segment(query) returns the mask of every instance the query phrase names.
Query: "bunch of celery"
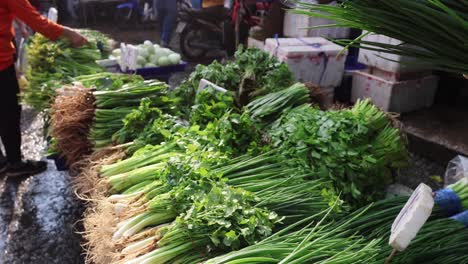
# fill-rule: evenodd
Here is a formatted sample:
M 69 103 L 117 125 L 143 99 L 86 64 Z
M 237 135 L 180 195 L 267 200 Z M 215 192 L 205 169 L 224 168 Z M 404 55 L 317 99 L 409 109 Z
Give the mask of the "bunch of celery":
M 55 90 L 61 87 L 59 83 L 63 82 L 67 83 L 71 81 L 71 77 L 96 73 L 104 71 L 95 61 L 101 58 L 101 54 L 95 43 L 91 41 L 89 44 L 79 48 L 72 48 L 68 41 L 60 39 L 55 42 L 50 41 L 40 34 L 35 34 L 30 43 L 27 49 L 28 65 L 26 76 L 28 80 L 28 84 L 22 94 L 22 98 L 25 103 L 29 104 L 38 110 L 42 110 L 49 107 L 51 101 L 55 94 Z
M 143 98 L 147 98 L 151 105 L 165 111 L 170 111 L 174 106 L 175 99 L 169 96 L 169 87 L 165 83 L 157 81 L 142 81 L 138 82 L 134 82 L 123 85 L 120 89 L 110 90 L 101 90 L 93 92 L 96 107 L 94 123 L 90 133 L 90 138 L 97 149 L 113 144 L 112 138 L 116 132 L 120 130 L 124 125 L 123 121 L 127 115 L 131 114 L 133 110 L 138 109 Z

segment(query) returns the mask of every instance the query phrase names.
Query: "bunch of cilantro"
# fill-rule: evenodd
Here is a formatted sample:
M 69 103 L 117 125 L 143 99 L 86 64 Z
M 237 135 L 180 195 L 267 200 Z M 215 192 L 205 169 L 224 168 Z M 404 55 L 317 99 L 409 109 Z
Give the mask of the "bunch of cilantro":
M 305 105 L 291 110 L 274 123 L 268 132 L 271 139 L 271 147 L 279 149 L 286 158 L 298 158 L 300 162 L 296 166 L 308 167 L 316 178 L 328 179 L 333 183 L 336 192 L 342 192 L 343 198 L 355 206 L 359 206 L 383 198 L 385 186 L 392 180 L 391 170 L 399 168 L 405 164 L 407 159 L 407 152 L 398 130 L 390 125 L 389 121 L 385 114 L 367 101 L 358 102 L 354 108 L 340 111 L 324 111 Z

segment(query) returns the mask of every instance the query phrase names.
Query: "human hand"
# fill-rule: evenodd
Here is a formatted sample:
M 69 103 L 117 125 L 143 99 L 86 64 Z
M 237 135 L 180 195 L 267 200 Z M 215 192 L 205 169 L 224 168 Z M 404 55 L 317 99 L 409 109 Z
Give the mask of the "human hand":
M 73 47 L 80 47 L 88 43 L 88 39 L 76 31 L 70 28 L 66 27 L 64 27 L 63 30 L 63 37 L 67 38 L 71 43 Z

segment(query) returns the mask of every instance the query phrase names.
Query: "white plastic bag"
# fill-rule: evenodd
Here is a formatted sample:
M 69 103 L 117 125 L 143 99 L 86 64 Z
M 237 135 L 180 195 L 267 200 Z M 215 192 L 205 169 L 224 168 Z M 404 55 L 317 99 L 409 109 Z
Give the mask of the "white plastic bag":
M 449 162 L 445 173 L 445 186 L 456 183 L 458 181 L 464 178 L 468 181 L 468 158 L 460 155 L 453 159 Z

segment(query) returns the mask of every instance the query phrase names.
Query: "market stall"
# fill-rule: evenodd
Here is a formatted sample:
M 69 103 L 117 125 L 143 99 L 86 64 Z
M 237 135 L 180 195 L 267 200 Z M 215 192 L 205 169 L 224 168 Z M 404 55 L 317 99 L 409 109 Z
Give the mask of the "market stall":
M 334 105 L 334 89 L 340 85 L 345 74 L 347 51 L 338 45 L 343 42 L 315 36 L 274 36 L 263 39 L 261 48 L 238 47 L 233 57 L 206 65 L 200 64 L 175 88 L 171 90 L 165 79 L 175 71 L 184 71 L 186 64 L 178 53 L 148 41 L 133 45 L 122 43 L 114 46 L 108 36 L 97 31 L 84 30 L 91 42 L 75 50 L 65 41 L 50 42 L 37 33 L 28 46 L 28 66 L 22 100 L 48 115 L 49 153 L 61 158 L 72 175 L 74 192 L 86 203 L 87 209 L 83 217 L 86 263 L 172 263 L 176 264 L 293 263 L 468 263 L 468 171 L 465 158 L 459 157 L 449 167 L 444 188 L 436 189 L 423 184 L 406 194 L 388 198 L 386 191 L 398 172 L 408 164 L 410 156 L 406 139 L 395 116 L 378 107 L 379 101 L 356 97 L 352 106 Z M 327 6 L 309 5 L 287 14 L 286 21 L 295 21 L 294 14 L 307 14 L 316 8 L 324 18 L 338 18 L 342 8 L 333 3 Z M 437 67 L 452 65 L 449 70 L 464 74 L 465 65 L 454 56 L 452 61 L 441 60 Z M 362 38 L 357 45 L 370 43 L 383 49 L 406 51 L 415 51 Z M 379 57 L 364 56 L 376 69 L 365 76 L 367 81 L 383 67 Z M 429 60 L 435 61 L 438 54 L 434 51 Z M 332 34 L 349 34 L 346 29 Z M 369 84 L 361 84 L 365 92 Z M 386 78 L 401 78 L 399 74 Z

